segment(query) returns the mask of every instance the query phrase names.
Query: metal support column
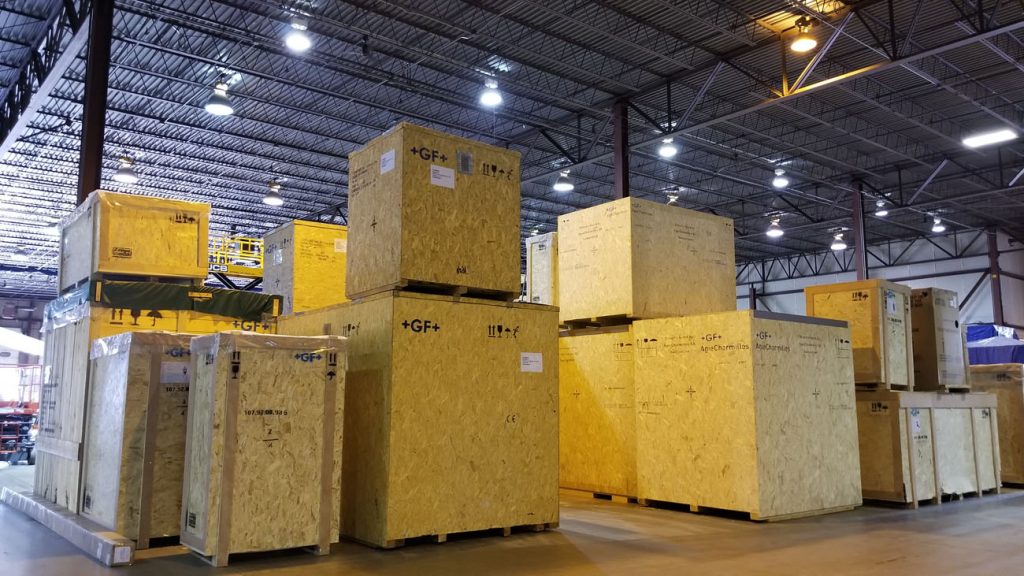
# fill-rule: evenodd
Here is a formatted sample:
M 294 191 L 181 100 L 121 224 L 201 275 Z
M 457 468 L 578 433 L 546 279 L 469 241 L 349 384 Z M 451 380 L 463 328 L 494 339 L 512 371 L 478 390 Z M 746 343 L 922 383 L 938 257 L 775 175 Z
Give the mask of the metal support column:
M 613 157 L 614 179 L 614 198 L 624 198 L 630 196 L 629 179 L 629 171 L 628 112 L 629 102 L 626 98 L 615 102 L 613 109 Z
M 749 310 L 757 310 L 757 290 L 754 284 L 752 282 L 748 287 L 748 292 Z
M 988 244 L 989 273 L 992 305 L 993 311 L 993 322 L 996 324 L 1004 324 L 1003 305 L 1001 291 L 1001 270 L 999 262 L 999 257 L 997 237 L 997 229 L 991 228 L 986 231 Z
M 854 258 L 857 280 L 866 280 L 868 276 L 865 224 L 864 220 L 863 193 L 863 182 L 857 182 L 857 191 L 852 193 L 851 198 Z
M 92 191 L 101 187 L 102 165 L 111 47 L 114 0 L 93 0 L 86 61 L 82 135 L 80 152 L 77 203 L 81 204 Z

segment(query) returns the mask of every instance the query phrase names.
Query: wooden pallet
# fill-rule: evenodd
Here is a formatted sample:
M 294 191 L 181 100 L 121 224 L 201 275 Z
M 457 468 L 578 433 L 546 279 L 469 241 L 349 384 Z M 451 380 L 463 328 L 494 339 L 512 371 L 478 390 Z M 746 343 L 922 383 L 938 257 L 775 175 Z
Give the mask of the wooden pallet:
M 872 498 L 865 496 L 864 503 L 873 506 L 900 509 L 914 509 L 918 508 L 923 504 L 931 504 L 938 505 L 967 499 L 980 498 L 984 496 L 997 495 L 1001 493 L 1001 488 L 998 487 L 985 490 L 980 493 L 976 492 L 971 492 L 956 494 L 944 494 L 939 498 L 930 498 L 913 502 L 908 502 L 904 503 Z M 1003 487 L 1013 487 L 1024 488 L 1024 484 L 1020 484 L 1015 486 L 1004 483 Z
M 214 555 L 210 556 L 203 555 L 191 549 L 188 551 L 195 557 L 214 567 L 222 567 L 227 566 L 232 559 L 239 560 L 261 558 L 274 555 L 290 555 L 301 552 L 308 553 L 318 556 L 324 556 L 330 554 L 330 546 L 323 548 L 320 546 L 315 545 L 310 547 L 290 548 L 284 549 L 253 552 L 237 553 L 231 553 L 221 556 Z
M 859 382 L 854 385 L 857 391 L 876 391 L 883 390 L 906 391 L 912 390 L 906 385 L 894 385 L 883 383 L 861 383 Z
M 407 292 L 428 294 L 447 295 L 456 298 L 473 298 L 508 302 L 512 302 L 520 297 L 519 293 L 446 284 L 425 282 L 409 280 L 402 281 L 370 291 L 352 296 L 352 301 L 387 292 Z
M 181 277 L 138 275 L 103 273 L 94 273 L 88 277 L 81 279 L 61 292 L 64 293 L 69 293 L 81 288 L 86 285 L 92 283 L 117 282 L 146 282 L 183 285 L 188 286 L 202 286 L 204 279 L 190 277 Z
M 579 329 L 608 327 L 626 325 L 631 324 L 640 318 L 627 315 L 613 315 L 611 316 L 594 317 L 588 319 L 564 320 L 560 323 L 566 328 L 572 330 Z
M 691 504 L 677 503 L 638 498 L 637 502 L 640 506 L 653 508 L 702 514 L 729 518 L 750 520 L 756 522 L 772 522 L 803 518 L 854 510 L 855 506 L 841 506 L 817 510 L 812 510 L 767 517 L 762 517 L 756 514 L 744 511 L 730 510 Z
M 588 491 L 589 490 L 581 490 L 573 488 L 560 488 L 560 490 L 567 493 L 584 497 L 588 496 L 598 500 L 603 500 L 623 504 L 636 504 L 638 500 L 636 497 L 627 495 Z
M 352 541 L 371 547 L 387 550 L 391 550 L 410 545 L 429 543 L 443 544 L 449 541 L 499 536 L 508 537 L 515 533 L 535 533 L 558 528 L 559 524 L 555 523 L 535 524 L 453 533 L 425 535 L 395 540 L 389 540 L 382 546 L 355 538 L 345 537 Z

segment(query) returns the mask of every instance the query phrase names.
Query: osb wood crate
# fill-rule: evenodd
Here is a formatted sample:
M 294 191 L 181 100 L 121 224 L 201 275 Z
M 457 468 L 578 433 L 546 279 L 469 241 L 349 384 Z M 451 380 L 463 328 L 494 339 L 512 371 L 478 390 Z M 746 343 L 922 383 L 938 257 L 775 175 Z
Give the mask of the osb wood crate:
M 226 566 L 230 554 L 314 546 L 317 554 L 329 554 L 330 543 L 338 541 L 342 447 L 341 439 L 344 417 L 346 346 L 343 338 L 276 336 L 237 332 L 226 332 L 194 338 L 191 344 L 192 377 L 188 401 L 188 420 L 181 522 L 181 542 L 214 565 Z
M 731 219 L 633 198 L 626 198 L 567 214 L 559 217 L 558 280 L 560 319 L 563 323 L 574 321 L 586 322 L 607 317 L 651 318 L 730 311 L 736 309 L 734 231 Z
M 922 391 L 937 390 L 970 390 L 967 371 L 966 333 L 961 329 L 957 292 L 935 288 L 913 289 L 911 299 L 911 318 L 913 341 L 914 389 Z
M 148 548 L 150 538 L 178 536 L 180 527 L 189 373 L 189 353 L 190 335 L 143 331 L 97 339 L 92 342 L 90 376 L 82 475 L 83 495 L 81 514 L 107 529 L 134 540 L 138 549 Z
M 345 302 L 345 282 L 347 247 L 347 227 L 325 223 L 296 220 L 285 224 L 268 233 L 264 239 L 265 252 L 263 288 L 265 292 L 283 296 L 283 314 L 305 311 Z
M 209 204 L 132 195 L 97 190 L 70 216 L 62 227 L 59 275 L 59 287 L 62 292 L 99 273 L 109 274 L 204 279 L 208 273 L 208 225 L 211 208 Z
M 518 295 L 520 262 L 520 153 L 402 122 L 350 155 L 349 208 L 349 256 L 345 289 L 349 299 L 410 284 L 438 285 Z
M 917 507 L 919 502 L 930 500 L 939 504 L 943 495 L 980 494 L 987 490 L 998 489 L 997 472 L 999 468 L 999 440 L 995 397 L 990 394 L 949 394 L 934 392 L 879 391 L 857 391 L 857 407 L 863 494 L 865 499 L 899 502 Z
M 636 417 L 634 379 L 634 337 L 631 325 L 614 327 L 566 331 L 559 339 L 559 411 L 560 483 L 561 487 L 596 493 L 636 497 Z
M 844 322 L 754 311 L 735 312 L 635 322 L 638 497 L 643 500 L 687 504 L 695 511 L 705 507 L 749 513 L 751 520 L 777 520 L 848 510 L 861 504 L 861 492 L 850 334 Z
M 527 238 L 525 242 L 526 262 L 525 301 L 533 304 L 558 305 L 558 250 L 557 231 Z
M 970 365 L 970 374 L 972 387 L 975 391 L 991 393 L 996 396 L 998 405 L 998 431 L 1002 482 L 1020 485 L 1024 485 L 1024 364 L 999 364 L 995 365 Z
M 452 533 L 523 526 L 539 529 L 558 524 L 558 375 L 557 312 L 553 307 L 394 291 L 322 310 L 282 317 L 279 328 L 283 333 L 348 335 L 350 362 L 347 384 L 343 487 L 343 534 L 352 539 L 383 548 L 399 546 L 412 537 L 433 536 L 442 541 Z
M 814 286 L 804 288 L 807 316 L 844 320 L 849 323 L 852 334 L 855 382 L 859 385 L 886 388 L 914 389 L 914 373 L 912 325 L 910 307 L 911 291 L 909 287 L 882 280 L 863 281 Z

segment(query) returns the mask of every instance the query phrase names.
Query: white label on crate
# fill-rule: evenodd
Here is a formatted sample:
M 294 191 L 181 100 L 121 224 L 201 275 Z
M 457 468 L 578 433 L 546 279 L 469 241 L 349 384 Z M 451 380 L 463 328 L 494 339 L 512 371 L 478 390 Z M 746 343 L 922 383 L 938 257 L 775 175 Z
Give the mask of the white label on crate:
M 543 373 L 543 358 L 542 353 L 538 353 L 522 352 L 520 355 L 520 366 L 521 372 L 536 373 Z
M 276 249 L 272 251 L 271 260 L 274 265 L 281 265 L 283 262 L 283 251 L 280 249 Z
M 337 238 L 334 241 L 334 248 L 335 252 L 347 252 L 347 239 Z
M 113 554 L 113 564 L 128 564 L 131 560 L 132 550 L 130 546 L 115 546 Z
M 889 290 L 885 290 L 885 303 L 886 311 L 890 317 L 898 317 L 897 303 L 896 292 Z
M 189 362 L 175 361 L 166 361 L 161 363 L 161 368 L 160 381 L 164 384 L 185 384 L 189 383 L 189 373 L 188 375 Z
M 912 411 L 911 418 L 911 430 L 914 435 L 920 434 L 922 431 L 922 426 L 920 416 L 915 409 L 915 411 Z
M 380 160 L 380 174 L 385 174 L 393 170 L 395 166 L 395 150 L 391 149 L 381 155 Z
M 430 183 L 434 185 L 452 189 L 455 187 L 455 172 L 453 169 L 431 164 Z

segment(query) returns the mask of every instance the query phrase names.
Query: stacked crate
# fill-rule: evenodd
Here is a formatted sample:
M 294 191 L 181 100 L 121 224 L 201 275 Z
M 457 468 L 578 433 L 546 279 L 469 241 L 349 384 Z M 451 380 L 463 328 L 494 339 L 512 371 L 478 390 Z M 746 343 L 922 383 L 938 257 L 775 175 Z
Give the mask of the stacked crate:
M 966 331 L 961 327 L 957 292 L 936 288 L 913 289 L 911 299 L 911 313 L 914 377 L 914 389 L 924 391 L 965 391 L 970 389 L 967 360 Z
M 1024 364 L 997 364 L 993 365 L 976 365 L 970 366 L 971 385 L 975 391 L 989 393 L 997 397 L 999 414 L 998 423 L 998 441 L 1002 482 L 1018 486 L 1024 485 Z
M 264 238 L 265 247 L 263 289 L 265 293 L 282 296 L 283 315 L 325 307 L 345 301 L 345 284 L 347 245 L 347 227 L 326 223 L 296 220 L 285 224 L 269 232 Z
M 529 303 L 553 305 L 558 306 L 558 246 L 557 231 L 530 237 L 525 240 L 525 256 L 524 301 Z
M 349 228 L 346 291 L 352 302 L 281 318 L 280 333 L 308 335 L 333 334 L 347 336 L 349 350 L 342 492 L 342 535 L 383 549 L 398 546 L 409 539 L 427 536 L 442 542 L 451 533 L 525 526 L 537 529 L 558 525 L 557 312 L 554 307 L 511 302 L 519 293 L 519 160 L 518 153 L 402 123 L 350 156 Z

